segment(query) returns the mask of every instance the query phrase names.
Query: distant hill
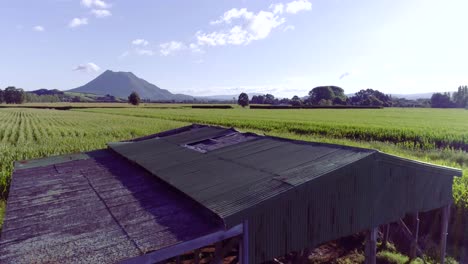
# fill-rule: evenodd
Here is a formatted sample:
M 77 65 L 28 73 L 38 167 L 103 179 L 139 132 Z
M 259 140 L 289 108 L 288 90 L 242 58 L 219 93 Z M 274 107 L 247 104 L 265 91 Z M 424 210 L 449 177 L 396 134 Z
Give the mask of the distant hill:
M 231 95 L 219 95 L 201 96 L 197 96 L 196 98 L 200 100 L 213 101 L 232 101 L 234 97 L 236 102 L 240 94 L 233 94 Z M 259 93 L 248 93 L 249 98 L 251 98 L 255 95 L 262 95 Z
M 30 93 L 35 94 L 39 96 L 46 95 L 63 95 L 64 93 L 65 92 L 56 89 L 50 90 L 44 88 L 40 89 L 27 92 Z
M 167 90 L 159 88 L 155 85 L 150 83 L 145 80 L 138 77 L 130 72 L 116 72 L 109 70 L 107 70 L 90 82 L 80 87 L 69 90 L 68 92 L 83 93 L 90 93 L 100 95 L 110 95 L 122 98 L 127 98 L 133 90 L 138 93 L 142 99 L 149 99 L 155 101 L 178 101 L 193 100 L 192 96 L 180 94 L 173 94 Z
M 430 92 L 432 93 L 425 93 L 407 94 L 391 94 L 392 97 L 397 98 L 404 98 L 409 100 L 424 99 L 430 99 L 435 92 Z

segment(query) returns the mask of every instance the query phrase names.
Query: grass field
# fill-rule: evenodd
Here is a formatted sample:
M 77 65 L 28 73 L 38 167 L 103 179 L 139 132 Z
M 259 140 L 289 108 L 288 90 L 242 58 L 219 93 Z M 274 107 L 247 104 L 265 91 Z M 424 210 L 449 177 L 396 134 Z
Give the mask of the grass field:
M 3 198 L 0 199 L 0 229 L 6 196 L 14 161 L 67 153 L 91 150 L 105 147 L 107 142 L 121 140 L 153 133 L 182 126 L 191 123 L 202 123 L 236 127 L 242 130 L 296 139 L 334 143 L 377 149 L 392 154 L 448 166 L 452 166 L 464 169 L 464 177 L 456 180 L 454 187 L 454 197 L 458 205 L 468 206 L 468 155 L 466 151 L 468 144 L 468 111 L 451 109 L 404 109 L 356 110 L 255 110 L 238 108 L 222 110 L 214 109 L 191 109 L 183 105 L 157 105 L 152 108 L 145 107 L 77 109 L 69 111 L 11 108 L 0 109 L 0 192 Z

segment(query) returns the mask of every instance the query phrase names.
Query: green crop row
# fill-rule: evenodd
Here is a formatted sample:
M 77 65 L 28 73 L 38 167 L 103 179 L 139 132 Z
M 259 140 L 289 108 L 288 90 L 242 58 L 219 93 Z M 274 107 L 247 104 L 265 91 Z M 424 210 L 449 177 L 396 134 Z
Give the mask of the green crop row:
M 141 117 L 147 117 L 188 122 L 203 123 L 235 127 L 243 129 L 254 129 L 266 132 L 277 131 L 296 134 L 317 135 L 333 138 L 342 138 L 363 141 L 380 141 L 395 144 L 407 148 L 428 150 L 433 149 L 443 149 L 447 148 L 468 151 L 468 111 L 459 109 L 403 109 L 393 108 L 377 110 L 373 109 L 347 110 L 318 109 L 274 110 L 231 109 L 227 110 L 212 109 L 208 110 L 196 109 L 161 109 L 133 108 L 131 109 L 95 109 L 77 110 L 82 111 Z
M 106 143 L 145 135 L 185 125 L 187 123 L 165 120 L 150 120 L 143 118 L 104 115 L 65 111 L 29 109 L 1 109 L 0 114 L 0 198 L 6 196 L 14 161 L 30 159 L 62 154 L 86 151 L 105 147 Z

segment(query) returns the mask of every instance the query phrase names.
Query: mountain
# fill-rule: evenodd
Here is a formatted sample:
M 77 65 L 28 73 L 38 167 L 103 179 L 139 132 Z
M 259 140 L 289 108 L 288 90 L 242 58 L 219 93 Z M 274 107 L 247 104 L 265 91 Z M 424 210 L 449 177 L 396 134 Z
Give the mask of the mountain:
M 149 99 L 155 101 L 176 101 L 193 100 L 192 96 L 180 94 L 173 94 L 167 90 L 159 88 L 155 85 L 150 83 L 145 80 L 138 77 L 130 72 L 116 72 L 109 70 L 107 70 L 96 78 L 84 85 L 70 90 L 67 92 L 90 93 L 100 95 L 106 95 L 108 94 L 116 97 L 127 98 L 133 91 L 137 92 L 142 99 Z

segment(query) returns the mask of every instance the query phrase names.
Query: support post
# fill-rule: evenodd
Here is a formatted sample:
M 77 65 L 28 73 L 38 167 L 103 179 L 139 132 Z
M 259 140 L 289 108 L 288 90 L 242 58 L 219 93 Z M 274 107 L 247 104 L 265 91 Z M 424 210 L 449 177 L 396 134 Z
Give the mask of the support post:
M 239 244 L 239 263 L 242 264 L 248 264 L 249 262 L 249 254 L 248 227 L 248 222 L 246 219 L 243 223 L 243 230 L 242 237 Z
M 450 210 L 450 205 L 448 205 L 441 208 L 441 213 L 442 211 L 441 218 L 441 233 L 440 252 L 440 263 L 443 264 L 445 263 L 446 249 L 448 230 L 448 226 Z
M 200 249 L 195 249 L 194 252 L 194 264 L 199 264 L 200 262 Z
M 214 257 L 212 263 L 215 264 L 221 264 L 223 260 L 222 250 L 223 248 L 223 242 L 221 241 L 215 243 L 215 252 Z
M 419 214 L 418 212 L 414 214 L 414 227 L 413 238 L 411 246 L 410 255 L 410 260 L 416 258 L 417 254 L 419 230 L 419 226 L 420 222 L 419 218 Z
M 366 247 L 366 251 L 365 264 L 376 264 L 376 250 L 377 240 L 378 228 L 373 228 L 368 231 L 367 236 Z
M 388 242 L 390 230 L 390 224 L 387 224 L 385 227 L 384 237 L 383 242 L 384 247 L 386 247 Z

